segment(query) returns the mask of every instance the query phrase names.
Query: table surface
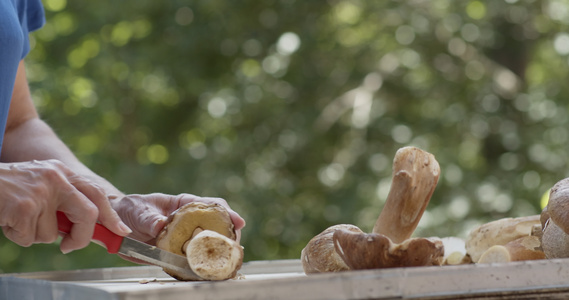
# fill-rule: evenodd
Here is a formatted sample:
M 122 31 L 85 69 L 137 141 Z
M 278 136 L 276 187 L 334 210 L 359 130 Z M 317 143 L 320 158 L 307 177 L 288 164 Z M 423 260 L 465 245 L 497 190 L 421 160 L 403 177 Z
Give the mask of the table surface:
M 156 267 L 147 266 L 8 274 L 0 274 L 0 299 L 12 297 L 20 299 L 34 299 L 39 296 L 43 299 L 65 300 L 72 299 L 106 299 L 113 300 L 158 299 L 162 300 L 197 299 L 401 299 L 569 299 L 569 259 L 557 259 L 508 263 L 384 269 L 305 275 L 299 260 L 254 261 L 245 263 L 238 278 L 225 281 L 211 282 L 181 282 L 173 279 Z

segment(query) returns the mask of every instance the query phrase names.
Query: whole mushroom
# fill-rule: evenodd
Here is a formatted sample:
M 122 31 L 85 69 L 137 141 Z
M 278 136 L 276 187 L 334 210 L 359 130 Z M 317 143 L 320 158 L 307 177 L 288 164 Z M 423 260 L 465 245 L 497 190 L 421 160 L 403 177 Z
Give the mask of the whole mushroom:
M 305 248 L 301 252 L 301 259 L 305 273 L 313 273 L 332 272 L 345 271 L 350 269 L 339 254 L 335 250 L 333 238 L 334 232 L 341 229 L 347 232 L 364 233 L 361 229 L 354 225 L 348 224 L 340 224 L 329 227 L 325 230 L 311 239 Z
M 398 150 L 393 161 L 393 178 L 391 188 L 386 202 L 372 232 L 368 234 L 353 225 L 332 226 L 309 241 L 301 254 L 301 259 L 305 273 L 366 269 L 410 266 L 441 265 L 444 252 L 444 248 L 441 239 L 410 238 L 414 231 L 435 189 L 440 173 L 440 167 L 432 154 L 415 147 L 405 147 Z
M 542 228 L 542 232 L 541 245 L 547 258 L 551 259 L 556 258 L 569 258 L 569 177 L 556 183 L 551 189 L 548 203 L 546 207 L 542 212 L 541 216 Z

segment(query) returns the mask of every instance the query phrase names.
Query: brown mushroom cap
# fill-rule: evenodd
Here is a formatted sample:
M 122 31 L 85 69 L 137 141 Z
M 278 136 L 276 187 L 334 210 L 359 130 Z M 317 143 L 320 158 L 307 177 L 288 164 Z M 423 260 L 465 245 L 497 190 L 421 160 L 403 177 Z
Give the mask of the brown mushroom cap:
M 540 224 L 542 229 L 545 228 L 545 225 L 548 220 L 549 220 L 550 216 L 548 211 L 548 207 L 546 206 L 545 206 L 542 211 L 540 215 Z
M 301 260 L 305 273 L 336 272 L 349 270 L 349 268 L 335 250 L 333 244 L 333 235 L 336 230 L 343 230 L 360 234 L 363 234 L 363 231 L 355 225 L 347 224 L 340 224 L 329 227 L 325 230 L 311 239 L 305 248 L 301 251 Z
M 400 244 L 395 244 L 387 237 L 381 234 L 372 233 L 368 234 L 356 233 L 344 230 L 336 230 L 333 235 L 334 246 L 336 251 L 348 266 L 353 270 L 385 268 L 421 266 L 441 265 L 444 254 L 444 247 L 441 239 L 411 238 L 406 240 Z
M 564 232 L 569 234 L 569 177 L 559 181 L 551 188 L 549 200 L 545 212 L 546 216 L 548 214 L 550 219 L 554 221 L 556 225 L 564 231 Z
M 219 204 L 209 204 L 198 202 L 192 202 L 181 207 L 170 215 L 167 224 L 159 234 L 156 241 L 156 246 L 160 248 L 177 254 L 186 256 L 184 245 L 192 238 L 194 232 L 197 228 L 214 231 L 235 241 L 236 237 L 233 223 L 227 210 Z M 165 269 L 164 271 L 173 277 L 179 280 L 190 280 L 181 275 L 173 271 Z
M 545 255 L 548 259 L 563 258 L 569 257 L 569 235 L 567 234 L 550 218 L 543 229 L 543 234 L 541 238 L 541 246 Z

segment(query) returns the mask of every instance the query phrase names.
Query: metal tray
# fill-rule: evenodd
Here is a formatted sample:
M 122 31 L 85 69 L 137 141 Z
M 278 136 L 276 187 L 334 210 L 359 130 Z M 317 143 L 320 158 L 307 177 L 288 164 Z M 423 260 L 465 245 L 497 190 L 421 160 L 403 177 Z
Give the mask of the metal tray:
M 220 282 L 178 282 L 162 272 L 160 268 L 147 266 L 10 274 L 0 274 L 0 299 L 38 299 L 59 300 L 80 299 L 115 300 L 124 299 L 129 300 L 150 299 L 171 300 L 196 299 L 404 299 L 569 299 L 569 259 L 559 259 L 508 263 L 370 270 L 308 275 L 304 274 L 299 260 L 253 261 L 244 264 L 239 278 Z

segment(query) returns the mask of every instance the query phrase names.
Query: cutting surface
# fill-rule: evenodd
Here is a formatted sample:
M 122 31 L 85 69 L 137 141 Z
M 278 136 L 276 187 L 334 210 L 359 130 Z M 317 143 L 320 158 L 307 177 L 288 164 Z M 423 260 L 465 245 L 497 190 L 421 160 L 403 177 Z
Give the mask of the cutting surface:
M 70 295 L 80 292 L 86 295 L 93 291 L 92 299 L 127 300 L 144 299 L 177 300 L 186 299 L 384 299 L 481 299 L 567 299 L 569 294 L 569 259 L 494 264 L 407 268 L 356 271 L 308 275 L 304 274 L 299 260 L 261 261 L 244 263 L 240 278 L 217 282 L 180 282 L 172 279 L 158 268 L 143 266 L 139 267 L 96 269 L 71 271 L 9 274 L 3 276 L 25 280 L 27 289 L 32 291 L 46 282 L 51 284 L 55 300 L 78 299 L 64 296 L 66 291 Z M 103 292 L 107 298 L 101 296 Z

